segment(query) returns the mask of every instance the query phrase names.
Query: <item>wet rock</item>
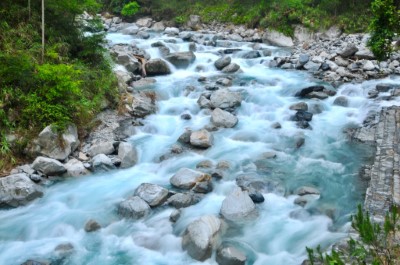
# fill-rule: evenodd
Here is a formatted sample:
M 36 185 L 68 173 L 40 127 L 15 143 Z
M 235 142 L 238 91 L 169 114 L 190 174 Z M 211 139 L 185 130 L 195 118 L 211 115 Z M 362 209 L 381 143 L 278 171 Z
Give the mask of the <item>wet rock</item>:
M 118 153 L 118 157 L 121 161 L 120 167 L 123 168 L 128 168 L 133 166 L 137 163 L 138 157 L 136 149 L 131 143 L 126 142 L 122 142 L 119 144 Z
M 84 230 L 87 232 L 93 232 L 98 230 L 101 229 L 101 225 L 96 221 L 92 219 L 90 219 L 85 225 Z
M 292 110 L 297 110 L 297 111 L 299 110 L 306 111 L 308 110 L 308 106 L 306 102 L 301 102 L 293 104 L 288 108 Z
M 298 189 L 296 193 L 298 193 L 296 194 L 300 196 L 307 195 L 319 195 L 320 193 L 321 192 L 317 189 L 313 187 L 305 186 L 303 186 Z
M 112 158 L 110 158 L 104 154 L 99 154 L 94 157 L 93 157 L 91 161 L 91 165 L 94 171 L 96 172 L 104 171 L 108 171 L 116 168 L 115 167 L 115 166 L 111 159 Z
M 153 31 L 157 32 L 161 32 L 165 30 L 165 26 L 163 22 L 155 22 L 151 28 Z
M 261 57 L 261 55 L 259 51 L 250 51 L 243 53 L 241 56 L 241 58 L 246 59 L 253 59 Z
M 134 195 L 139 197 L 149 204 L 151 207 L 155 207 L 159 206 L 164 203 L 167 199 L 168 195 L 168 190 L 158 185 L 147 183 L 142 183 L 135 191 Z
M 256 174 L 255 175 L 241 174 L 243 175 L 239 175 L 236 179 L 236 184 L 241 188 L 244 190 L 249 191 L 249 193 L 255 192 L 260 193 L 273 193 L 284 196 L 285 192 L 285 188 L 280 182 L 272 180 L 267 180 L 262 178 Z
M 211 106 L 215 108 L 226 109 L 234 108 L 240 106 L 241 104 L 242 99 L 241 95 L 237 92 L 232 92 L 227 89 L 220 89 L 212 94 L 210 100 Z
M 230 63 L 228 66 L 224 67 L 221 71 L 224 73 L 233 73 L 237 72 L 240 68 L 240 66 L 235 63 Z
M 209 175 L 202 172 L 193 170 L 186 168 L 181 168 L 172 178 L 171 176 L 170 182 L 173 186 L 182 189 L 189 189 L 193 188 L 196 184 L 196 183 L 204 181 L 209 181 L 211 177 Z
M 233 85 L 231 84 L 233 84 L 231 79 L 229 78 L 221 78 L 217 80 L 216 83 L 217 85 L 221 85 L 226 87 L 231 86 Z
M 311 202 L 312 202 L 318 199 L 319 197 L 319 195 L 304 195 L 300 196 L 294 200 L 294 204 L 298 205 L 302 207 L 304 207 Z
M 164 60 L 160 59 L 150 59 L 146 64 L 146 72 L 148 76 L 165 75 L 172 73 L 168 65 Z
M 208 131 L 203 129 L 204 130 L 195 131 L 191 133 L 190 138 L 190 144 L 195 147 L 204 148 L 208 148 L 212 146 L 213 142 L 213 135 L 209 132 Z
M 181 114 L 180 118 L 184 120 L 190 120 L 192 118 L 190 114 L 184 113 L 185 114 Z
M 213 167 L 213 162 L 209 160 L 205 160 L 200 162 L 196 165 L 196 169 L 197 168 L 209 169 Z
M 204 181 L 196 183 L 194 187 L 193 186 L 192 191 L 196 193 L 200 193 L 205 194 L 211 192 L 213 189 L 212 182 L 209 180 L 205 181 Z
M 342 57 L 345 58 L 347 58 L 353 56 L 358 50 L 358 48 L 354 45 L 352 44 L 348 44 L 346 48 L 338 54 Z
M 134 94 L 133 98 L 131 98 L 131 105 L 129 111 L 130 114 L 135 117 L 142 118 L 143 118 L 148 115 L 152 114 L 156 112 L 155 99 L 155 94 L 150 92 L 141 92 Z
M 247 259 L 245 253 L 232 246 L 222 246 L 218 248 L 216 256 L 216 262 L 220 265 L 245 265 Z
M 152 18 L 141 18 L 139 19 L 135 22 L 138 27 L 143 27 L 150 28 L 152 25 Z
M 309 60 L 310 58 L 308 54 L 300 54 L 299 56 L 299 60 L 298 62 L 300 66 L 304 66 Z
M 219 109 L 221 108 L 216 108 L 212 113 L 211 121 L 214 125 L 218 127 L 231 128 L 235 126 L 238 122 L 238 118 L 234 115 L 226 111 Z
M 312 86 L 301 89 L 301 90 L 294 95 L 297 97 L 303 98 L 305 97 L 309 94 L 313 92 L 320 92 L 324 90 L 325 89 L 324 86 L 315 85 L 317 86 Z
M 220 219 L 214 216 L 210 215 L 208 216 L 204 216 L 196 220 L 189 224 L 184 233 L 182 239 L 182 247 L 192 258 L 196 260 L 203 261 L 211 257 L 212 251 L 218 243 L 220 234 L 222 230 L 222 223 Z
M 310 112 L 305 111 L 301 110 L 298 110 L 292 119 L 294 121 L 306 121 L 308 122 L 312 120 L 313 114 Z
M 305 138 L 303 137 L 299 137 L 299 138 L 295 140 L 295 145 L 297 149 L 303 146 L 305 142 Z
M 376 85 L 376 90 L 379 92 L 387 92 L 392 89 L 396 89 L 400 88 L 400 85 L 396 84 L 385 83 L 381 83 Z
M 345 107 L 348 107 L 349 103 L 348 99 L 346 99 L 348 98 L 344 96 L 340 96 L 338 97 L 334 100 L 333 105 Z
M 57 256 L 61 258 L 64 258 L 71 255 L 74 251 L 74 246 L 70 243 L 63 243 L 56 246 L 56 248 L 54 250 Z M 61 262 L 63 261 L 61 260 L 60 260 Z
M 61 163 L 57 160 L 45 157 L 39 156 L 34 161 L 32 165 L 32 168 L 37 171 L 47 176 L 56 176 L 61 175 L 66 172 L 66 169 L 62 163 Z
M 151 88 L 156 82 L 156 80 L 152 78 L 141 78 L 140 80 L 136 81 L 135 81 L 131 83 L 132 87 L 138 90 L 144 89 L 147 88 Z
M 186 129 L 180 136 L 177 141 L 183 144 L 190 144 L 190 137 L 192 133 L 192 131 L 188 129 Z
M 194 62 L 196 58 L 195 54 L 193 52 L 189 51 L 190 52 L 180 52 L 172 53 L 166 56 L 165 59 L 167 60 L 175 66 L 175 67 L 180 68 L 187 68 L 190 64 Z
M 134 24 L 130 26 L 125 28 L 122 31 L 121 29 L 121 33 L 129 35 L 136 35 L 139 31 L 139 27 L 136 25 Z
M 92 145 L 91 146 L 88 151 L 88 154 L 92 157 L 97 156 L 95 155 L 102 154 L 109 155 L 114 153 L 115 151 L 114 145 L 114 141 L 108 141 L 106 142 L 99 142 Z
M 65 160 L 72 152 L 76 150 L 80 143 L 78 137 L 77 129 L 74 124 L 70 124 L 66 129 L 61 135 L 53 129 L 51 125 L 46 127 L 32 143 L 28 151 L 30 153 L 34 156 L 41 155 L 51 158 L 59 160 Z
M 170 215 L 169 220 L 174 223 L 180 218 L 181 214 L 181 210 L 177 209 L 173 211 Z
M 117 210 L 119 215 L 123 217 L 135 219 L 139 219 L 145 217 L 149 214 L 151 209 L 150 207 L 144 200 L 137 196 L 133 196 L 122 202 L 118 205 L 118 209 Z
M 137 37 L 143 39 L 148 39 L 150 38 L 150 34 L 148 32 L 144 31 L 140 31 L 137 33 Z
M 173 195 L 167 200 L 167 204 L 173 207 L 178 209 L 188 207 L 197 203 L 201 200 L 202 197 L 191 193 L 178 193 Z
M 208 99 L 204 96 L 200 96 L 197 102 L 197 104 L 198 104 L 200 108 L 209 108 L 211 107 L 211 103 L 209 99 Z
M 25 205 L 31 201 L 35 199 L 43 196 L 43 191 L 41 187 L 36 184 L 24 173 L 19 173 L 0 178 L 0 208 L 12 208 Z
M 275 123 L 271 124 L 271 128 L 276 129 L 281 129 L 282 127 L 282 125 L 278 122 L 273 122 Z
M 330 96 L 327 93 L 323 92 L 312 92 L 308 94 L 307 95 L 306 97 L 311 99 L 315 98 L 313 99 L 318 99 L 323 100 L 328 98 Z
M 32 259 L 28 260 L 21 264 L 22 265 L 51 265 L 51 262 L 49 261 L 43 261 L 31 260 Z
M 263 195 L 259 192 L 255 191 L 251 191 L 250 190 L 249 195 L 251 199 L 254 203 L 261 203 L 265 201 L 265 199 Z
M 164 33 L 170 36 L 174 36 L 179 34 L 179 29 L 174 27 L 167 27 L 164 31 Z
M 247 191 L 243 191 L 239 188 L 235 188 L 233 192 L 226 197 L 222 203 L 221 209 L 221 213 L 224 218 L 229 221 L 238 222 L 242 221 L 251 220 L 257 217 L 258 213 L 254 203 L 249 196 Z
M 68 161 L 64 166 L 66 169 L 66 171 L 65 175 L 71 177 L 77 177 L 87 175 L 91 172 L 90 171 L 86 169 L 82 162 L 76 159 L 72 159 Z

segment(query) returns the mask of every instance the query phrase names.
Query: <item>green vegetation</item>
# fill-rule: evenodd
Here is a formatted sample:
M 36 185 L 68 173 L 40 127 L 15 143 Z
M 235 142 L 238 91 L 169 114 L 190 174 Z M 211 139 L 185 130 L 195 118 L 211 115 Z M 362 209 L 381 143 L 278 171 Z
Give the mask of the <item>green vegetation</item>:
M 135 1 L 125 4 L 121 11 L 121 14 L 124 16 L 132 16 L 138 12 L 140 7 L 140 5 Z
M 359 239 L 350 239 L 348 243 L 348 250 L 342 252 L 332 251 L 331 255 L 327 254 L 324 255 L 319 247 L 315 250 L 307 248 L 311 265 L 317 264 L 332 265 L 357 264 L 360 265 L 368 264 L 379 265 L 397 265 L 400 258 L 400 246 L 398 240 L 400 229 L 400 225 L 398 224 L 399 216 L 398 209 L 394 206 L 391 212 L 387 214 L 383 223 L 383 224 L 374 223 L 371 219 L 368 213 L 363 213 L 361 206 L 359 206 L 357 214 L 352 219 L 352 227 L 359 233 Z
M 76 123 L 81 130 L 86 128 L 92 118 L 100 109 L 105 100 L 115 103 L 116 91 L 116 82 L 109 63 L 104 56 L 105 49 L 101 46 L 104 40 L 104 35 L 98 33 L 101 22 L 94 20 L 90 24 L 75 18 L 85 10 L 96 11 L 100 6 L 93 0 L 75 0 L 67 1 L 45 0 L 45 40 L 46 44 L 43 64 L 41 57 L 41 8 L 40 1 L 33 1 L 29 7 L 26 0 L 5 0 L 0 2 L 0 145 L 0 173 L 13 165 L 23 149 L 26 142 L 17 139 L 28 139 L 49 124 L 54 124 L 56 128 L 61 129 L 71 122 Z M 6 136 L 11 134 L 18 135 L 16 140 Z M 88 30 L 92 30 L 91 35 L 84 32 Z
M 372 34 L 368 44 L 372 51 L 379 60 L 386 59 L 390 54 L 392 50 L 391 43 L 396 32 L 400 32 L 400 11 L 396 11 L 396 7 L 394 5 L 393 0 L 375 0 L 372 4 L 372 8 L 373 16 L 369 28 Z

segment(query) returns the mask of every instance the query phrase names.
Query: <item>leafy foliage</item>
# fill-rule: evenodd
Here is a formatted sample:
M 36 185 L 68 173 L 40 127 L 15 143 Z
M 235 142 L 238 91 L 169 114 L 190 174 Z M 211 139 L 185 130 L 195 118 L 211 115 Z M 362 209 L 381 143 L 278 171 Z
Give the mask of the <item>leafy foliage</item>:
M 131 16 L 135 14 L 139 11 L 140 5 L 135 1 L 133 1 L 123 6 L 122 11 L 121 9 L 121 14 L 124 16 Z
M 386 215 L 383 224 L 379 224 L 372 221 L 368 212 L 363 213 L 361 206 L 358 206 L 357 214 L 352 219 L 352 227 L 358 232 L 360 239 L 350 239 L 348 243 L 348 251 L 344 252 L 338 252 L 333 250 L 331 254 L 323 254 L 319 246 L 315 252 L 313 249 L 307 248 L 309 259 L 311 265 L 317 264 L 332 265 L 357 264 L 362 265 L 366 264 L 381 265 L 396 265 L 400 257 L 400 246 L 397 240 L 399 235 L 400 227 L 398 224 L 399 215 L 397 207 L 393 207 L 392 211 Z
M 393 0 L 375 0 L 372 4 L 372 8 L 373 16 L 369 26 L 372 35 L 368 43 L 368 45 L 371 49 L 375 56 L 380 60 L 386 59 L 390 54 L 392 50 L 391 43 L 396 32 L 400 32 L 400 23 L 399 14 L 396 10 Z

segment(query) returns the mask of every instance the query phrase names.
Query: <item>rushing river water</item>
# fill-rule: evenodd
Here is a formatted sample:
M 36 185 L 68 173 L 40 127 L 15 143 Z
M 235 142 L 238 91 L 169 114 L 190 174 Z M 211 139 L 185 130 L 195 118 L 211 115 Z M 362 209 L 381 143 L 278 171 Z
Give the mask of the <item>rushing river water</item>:
M 192 259 L 182 250 L 180 236 L 190 222 L 206 214 L 218 215 L 224 198 L 235 186 L 235 178 L 242 173 L 256 173 L 266 179 L 281 183 L 281 188 L 272 193 L 264 194 L 265 202 L 257 205 L 260 213 L 259 217 L 225 234 L 222 240 L 235 245 L 247 254 L 248 264 L 299 265 L 306 257 L 305 247 L 327 246 L 344 237 L 350 216 L 358 204 L 363 201 L 365 187 L 357 175 L 362 164 L 370 155 L 367 149 L 348 141 L 342 130 L 361 124 L 369 111 L 378 109 L 383 105 L 367 99 L 367 92 L 379 81 L 368 81 L 361 84 L 348 84 L 340 87 L 336 96 L 323 100 L 305 100 L 323 112 L 316 114 L 311 122 L 312 130 L 300 130 L 289 118 L 295 113 L 289 109 L 289 105 L 301 101 L 293 96 L 300 89 L 318 82 L 305 72 L 273 69 L 262 63 L 272 58 L 241 59 L 239 54 L 232 55 L 233 62 L 241 66 L 243 73 L 235 74 L 231 90 L 241 92 L 244 99 L 236 114 L 239 119 L 238 125 L 231 129 L 220 129 L 214 133 L 214 146 L 204 151 L 193 151 L 159 162 L 159 157 L 167 152 L 186 128 L 200 129 L 210 123 L 210 113 L 199 108 L 197 100 L 205 88 L 196 80 L 201 76 L 206 76 L 211 82 L 224 75 L 214 69 L 213 62 L 219 58 L 218 51 L 222 47 L 209 47 L 198 45 L 196 55 L 197 59 L 188 69 L 182 70 L 173 69 L 173 74 L 158 77 L 152 88 L 158 94 L 157 113 L 144 119 L 143 124 L 129 140 L 138 148 L 139 163 L 132 168 L 65 180 L 47 188 L 45 196 L 24 207 L 0 211 L 0 264 L 20 264 L 29 259 L 56 259 L 55 246 L 64 243 L 70 243 L 75 247 L 71 255 L 61 260 L 61 264 L 94 264 L 98 265 L 135 264 L 166 265 L 205 264 Z M 182 167 L 195 168 L 198 163 L 208 159 L 215 164 L 223 159 L 233 166 L 223 180 L 214 183 L 214 190 L 196 205 L 184 209 L 180 218 L 175 225 L 168 220 L 173 208 L 163 207 L 153 210 L 150 216 L 138 221 L 122 219 L 115 213 L 116 205 L 133 193 L 136 187 L 145 182 L 158 184 L 171 189 L 169 178 Z M 321 192 L 321 197 L 303 208 L 293 203 L 298 195 L 292 195 L 296 189 L 304 185 L 317 187 Z M 151 40 L 134 40 L 137 46 L 144 49 L 154 58 L 161 57 L 157 48 L 151 48 L 150 43 L 173 38 L 153 34 Z M 95 219 L 104 227 L 96 233 L 86 233 L 83 228 L 88 219 Z M 107 36 L 111 43 L 132 43 L 132 36 L 115 33 Z M 164 42 L 173 51 L 188 51 L 189 45 L 176 38 L 176 43 Z M 341 94 L 349 98 L 349 107 L 333 106 L 333 100 Z M 236 43 L 242 50 L 252 50 L 250 43 Z M 305 142 L 301 148 L 296 148 L 296 140 L 304 136 Z M 262 158 L 266 152 L 274 152 L 277 156 L 273 159 Z M 192 120 L 180 119 L 181 113 L 190 113 Z M 271 125 L 278 122 L 282 125 L 282 129 L 272 129 Z M 197 88 L 189 93 L 184 89 L 189 85 Z M 203 72 L 196 72 L 196 65 L 202 65 Z M 286 52 L 270 47 L 275 54 Z M 213 256 L 206 264 L 216 264 Z M 387 82 L 399 82 L 388 78 Z

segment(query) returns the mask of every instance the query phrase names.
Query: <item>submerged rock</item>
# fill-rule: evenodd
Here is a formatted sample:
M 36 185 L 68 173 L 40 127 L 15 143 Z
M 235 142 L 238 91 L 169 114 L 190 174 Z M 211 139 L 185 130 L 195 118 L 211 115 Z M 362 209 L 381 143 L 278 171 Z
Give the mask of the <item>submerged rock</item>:
M 18 174 L 10 175 L 6 177 L 0 178 L 0 208 L 12 208 L 25 205 L 31 201 L 35 199 L 43 196 L 43 191 L 41 187 L 33 182 L 25 173 L 20 173 Z
M 92 219 L 90 219 L 85 225 L 84 230 L 87 232 L 93 232 L 98 230 L 101 229 L 101 225 L 96 221 Z
M 211 257 L 212 251 L 217 245 L 222 228 L 222 223 L 220 219 L 214 216 L 210 215 L 208 216 L 204 216 L 196 220 L 189 224 L 184 233 L 182 239 L 182 248 L 187 251 L 190 256 L 194 259 L 201 261 L 203 261 Z

